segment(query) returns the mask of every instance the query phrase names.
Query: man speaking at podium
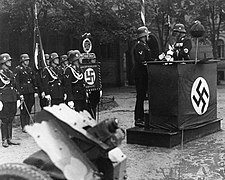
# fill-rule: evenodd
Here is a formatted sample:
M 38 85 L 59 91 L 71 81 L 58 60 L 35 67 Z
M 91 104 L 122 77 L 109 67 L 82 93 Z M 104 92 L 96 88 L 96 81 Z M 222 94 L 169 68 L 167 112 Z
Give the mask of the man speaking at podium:
M 137 42 L 134 48 L 134 74 L 136 90 L 137 94 L 136 99 L 135 110 L 134 114 L 135 126 L 143 127 L 144 125 L 144 102 L 146 95 L 148 87 L 148 79 L 147 66 L 143 63 L 150 60 L 151 58 L 151 53 L 150 49 L 147 44 L 149 33 L 150 33 L 147 27 L 143 26 L 138 28 L 137 33 Z
M 186 36 L 186 32 L 185 27 L 183 24 L 179 23 L 177 24 L 175 24 L 173 28 L 173 35 L 176 39 L 176 41 L 174 45 L 174 54 L 173 56 L 174 60 L 189 60 L 190 58 L 189 54 L 192 48 L 192 44 L 191 39 Z

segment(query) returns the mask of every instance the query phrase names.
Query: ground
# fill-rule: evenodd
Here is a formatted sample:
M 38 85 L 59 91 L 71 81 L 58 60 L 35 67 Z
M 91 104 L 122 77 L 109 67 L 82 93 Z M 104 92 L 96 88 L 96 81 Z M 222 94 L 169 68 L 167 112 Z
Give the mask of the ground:
M 223 131 L 225 124 L 222 120 L 222 130 L 216 133 L 204 137 L 187 143 L 182 147 L 179 145 L 172 148 L 161 148 L 127 144 L 125 139 L 120 147 L 123 152 L 127 157 L 127 168 L 128 180 L 208 180 L 221 180 L 225 179 L 225 131 Z M 119 124 L 123 129 L 127 129 L 133 126 L 133 113 L 135 101 L 135 96 L 136 96 L 134 87 L 125 87 L 121 88 L 106 89 L 103 94 L 106 100 L 113 98 L 118 105 L 113 105 L 109 102 L 105 101 L 104 104 L 109 103 L 108 108 L 100 108 L 99 121 L 109 118 L 115 117 L 115 118 L 119 119 Z M 39 149 L 39 148 L 34 141 L 28 134 L 22 133 L 20 127 L 15 125 L 13 133 L 14 138 L 21 142 L 21 146 L 11 146 L 7 148 L 0 147 L 0 164 L 11 162 L 21 162 L 31 154 Z M 218 86 L 217 95 L 218 102 L 217 105 L 217 118 L 225 118 L 225 85 L 220 86 Z M 148 107 L 146 103 L 144 107 Z

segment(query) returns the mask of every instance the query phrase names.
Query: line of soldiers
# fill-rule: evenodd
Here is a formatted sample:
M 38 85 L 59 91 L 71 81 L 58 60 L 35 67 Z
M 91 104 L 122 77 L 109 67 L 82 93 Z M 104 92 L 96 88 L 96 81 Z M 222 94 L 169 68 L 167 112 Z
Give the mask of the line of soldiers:
M 69 107 L 78 111 L 89 110 L 89 112 L 96 112 L 95 110 L 88 108 L 87 100 L 88 96 L 85 86 L 83 73 L 80 66 L 81 62 L 81 53 L 77 50 L 70 50 L 67 54 L 59 57 L 57 53 L 45 54 L 46 66 L 38 71 L 35 71 L 29 66 L 30 58 L 28 54 L 22 54 L 20 57 L 20 64 L 15 68 L 15 72 L 10 71 L 12 59 L 8 53 L 4 53 L 0 55 L 0 116 L 1 122 L 2 146 L 7 147 L 10 145 L 18 145 L 19 143 L 12 141 L 12 122 L 16 114 L 18 108 L 20 107 L 20 117 L 22 132 L 26 132 L 25 126 L 30 124 L 31 119 L 31 111 L 35 103 L 35 96 L 39 96 L 40 105 L 41 109 L 46 106 L 57 105 L 61 103 L 66 103 Z M 91 113 L 94 119 L 97 115 Z M 100 92 L 97 98 L 100 98 Z M 96 101 L 96 107 L 99 101 Z

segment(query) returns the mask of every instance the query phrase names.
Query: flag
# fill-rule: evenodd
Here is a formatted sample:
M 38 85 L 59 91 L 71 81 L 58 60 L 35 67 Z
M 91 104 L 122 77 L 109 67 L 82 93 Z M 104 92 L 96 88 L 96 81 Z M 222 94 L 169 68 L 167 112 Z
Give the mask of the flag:
M 143 23 L 144 26 L 145 24 L 145 4 L 144 0 L 141 0 L 141 19 Z
M 34 24 L 34 63 L 36 70 L 38 70 L 48 65 L 46 65 L 46 64 L 44 52 L 43 46 L 42 44 L 40 31 L 38 26 L 37 9 L 37 5 L 35 2 L 34 11 L 35 15 Z

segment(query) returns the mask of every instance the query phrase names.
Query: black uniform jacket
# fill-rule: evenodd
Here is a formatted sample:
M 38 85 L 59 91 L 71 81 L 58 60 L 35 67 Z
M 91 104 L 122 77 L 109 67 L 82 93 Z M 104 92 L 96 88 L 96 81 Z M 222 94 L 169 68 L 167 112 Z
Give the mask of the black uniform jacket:
M 84 76 L 82 70 L 79 68 L 75 69 L 71 66 L 68 66 L 65 71 L 65 89 L 67 96 L 67 100 L 70 101 L 78 100 L 82 100 L 86 99 L 86 90 L 84 82 Z
M 40 70 L 36 71 L 35 76 L 35 83 L 37 87 L 38 94 L 41 95 L 42 92 L 44 92 L 44 87 L 43 83 L 44 85 L 43 80 L 43 69 L 38 69 Z
M 148 81 L 147 66 L 142 63 L 146 61 L 151 61 L 151 51 L 147 44 L 139 40 L 135 46 L 134 51 L 134 58 L 135 64 L 134 68 L 135 80 L 136 85 L 138 90 L 145 90 L 146 92 Z
M 181 37 L 174 45 L 174 56 L 173 54 L 174 60 L 189 60 L 190 58 L 189 54 L 192 48 L 192 44 L 191 39 L 187 38 L 189 37 L 183 36 L 185 37 Z
M 58 67 L 52 68 L 54 67 L 45 67 L 43 70 L 43 83 L 44 91 L 46 95 L 51 95 L 51 98 L 54 99 L 59 99 L 64 98 L 64 91 L 63 76 L 62 72 Z
M 16 88 L 17 88 L 16 82 L 15 80 L 15 76 L 11 70 L 4 70 L 0 69 L 0 101 L 5 102 L 16 102 L 19 98 L 19 94 Z
M 142 70 L 146 70 L 146 66 L 143 63 L 143 62 L 148 61 L 152 60 L 151 59 L 151 51 L 147 44 L 141 41 L 138 41 L 134 48 L 134 57 L 135 69 L 135 73 L 139 73 Z
M 35 93 L 37 88 L 36 85 L 35 78 L 35 74 L 31 67 L 25 67 L 21 65 L 18 65 L 15 70 L 16 80 L 18 86 L 18 90 L 21 95 L 24 94 L 28 94 Z

